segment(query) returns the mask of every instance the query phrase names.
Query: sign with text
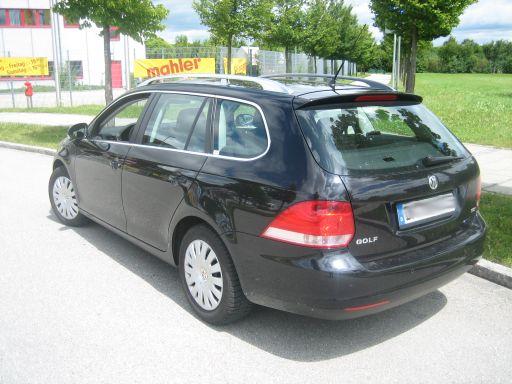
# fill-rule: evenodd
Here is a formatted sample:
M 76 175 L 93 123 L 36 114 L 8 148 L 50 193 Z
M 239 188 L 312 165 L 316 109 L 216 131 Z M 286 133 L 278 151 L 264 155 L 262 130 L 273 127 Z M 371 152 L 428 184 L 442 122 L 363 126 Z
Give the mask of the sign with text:
M 243 58 L 232 58 L 231 61 L 231 74 L 238 75 L 246 75 L 247 71 L 247 59 Z M 227 73 L 227 58 L 224 58 L 224 73 Z
M 0 77 L 21 76 L 45 76 L 49 75 L 48 60 L 46 57 L 0 57 Z
M 173 74 L 200 73 L 215 73 L 215 58 L 182 58 L 176 59 L 172 59 L 143 59 L 135 60 L 134 73 L 134 77 L 139 78 L 143 78 L 161 76 Z

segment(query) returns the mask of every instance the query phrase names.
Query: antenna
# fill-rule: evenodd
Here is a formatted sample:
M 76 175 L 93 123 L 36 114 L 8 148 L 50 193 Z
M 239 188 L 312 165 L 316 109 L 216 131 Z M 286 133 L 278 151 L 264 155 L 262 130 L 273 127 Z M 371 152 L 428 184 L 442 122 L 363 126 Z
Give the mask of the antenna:
M 342 68 L 343 68 L 345 61 L 345 59 L 343 59 L 341 64 L 338 69 L 335 75 L 329 84 L 333 90 L 335 90 L 336 82 L 337 79 Z M 351 48 L 350 47 L 350 52 L 352 52 L 356 45 L 363 32 L 366 28 L 366 25 L 360 29 L 360 30 L 359 34 L 355 40 Z

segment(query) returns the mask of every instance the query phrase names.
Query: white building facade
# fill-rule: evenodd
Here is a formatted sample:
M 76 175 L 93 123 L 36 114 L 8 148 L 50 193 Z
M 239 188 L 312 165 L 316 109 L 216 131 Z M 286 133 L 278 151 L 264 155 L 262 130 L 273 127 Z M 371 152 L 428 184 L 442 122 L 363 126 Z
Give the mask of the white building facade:
M 75 83 L 94 86 L 104 86 L 104 70 L 103 37 L 99 35 L 100 29 L 96 27 L 85 28 L 81 29 L 76 25 L 68 23 L 59 14 L 52 17 L 51 6 L 52 0 L 0 0 L 0 57 L 48 57 L 50 76 L 32 77 L 0 78 L 0 88 L 7 88 L 7 81 L 23 81 L 30 80 L 33 84 L 44 85 L 52 85 L 54 62 L 60 58 L 61 68 L 68 68 L 68 60 Z M 128 88 L 130 74 L 133 70 L 134 59 L 146 58 L 144 45 L 126 36 L 116 33 L 115 28 L 111 32 L 112 83 L 114 88 Z M 52 40 L 52 28 L 56 38 Z

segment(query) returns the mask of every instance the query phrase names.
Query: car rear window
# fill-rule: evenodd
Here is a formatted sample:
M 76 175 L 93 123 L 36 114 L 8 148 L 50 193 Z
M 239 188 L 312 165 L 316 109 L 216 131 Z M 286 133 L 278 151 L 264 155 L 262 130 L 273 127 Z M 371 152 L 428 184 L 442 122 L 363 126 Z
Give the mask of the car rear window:
M 360 105 L 351 104 L 343 106 L 335 105 L 310 107 L 296 111 L 299 121 L 307 142 L 317 162 L 326 170 L 333 173 L 342 174 L 360 171 L 397 171 L 424 167 L 422 160 L 427 157 L 456 156 L 467 157 L 467 152 L 457 139 L 447 130 L 436 116 L 421 104 L 387 105 Z

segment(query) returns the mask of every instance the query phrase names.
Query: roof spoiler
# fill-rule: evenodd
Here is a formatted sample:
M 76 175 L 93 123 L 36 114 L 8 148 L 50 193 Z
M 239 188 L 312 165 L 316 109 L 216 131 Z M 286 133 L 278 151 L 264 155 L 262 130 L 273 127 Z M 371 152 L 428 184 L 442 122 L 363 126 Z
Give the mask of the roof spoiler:
M 304 102 L 296 107 L 296 109 L 300 109 L 322 105 L 341 104 L 339 103 L 347 104 L 345 103 L 358 104 L 374 104 L 376 103 L 383 104 L 399 102 L 422 103 L 422 97 L 414 94 L 399 92 L 365 92 L 363 93 L 359 93 L 344 95 L 338 95 L 315 99 L 310 100 L 304 99 Z

